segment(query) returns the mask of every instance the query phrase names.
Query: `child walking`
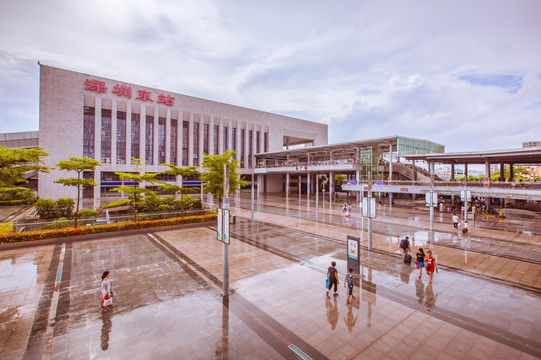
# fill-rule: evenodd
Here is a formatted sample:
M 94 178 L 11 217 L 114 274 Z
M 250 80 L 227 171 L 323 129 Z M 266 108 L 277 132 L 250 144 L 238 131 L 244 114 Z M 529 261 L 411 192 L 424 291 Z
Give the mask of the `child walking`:
M 349 304 L 350 302 L 350 297 L 353 298 L 355 298 L 353 294 L 352 293 L 354 285 L 354 281 L 355 279 L 353 274 L 353 270 L 354 269 L 350 268 L 348 269 L 348 273 L 345 278 L 344 283 L 344 287 L 345 289 L 347 283 L 348 290 L 348 294 L 346 304 Z
M 423 277 L 422 276 L 422 271 L 425 266 L 424 260 L 425 262 L 425 256 L 426 256 L 423 249 L 421 248 L 419 248 L 417 253 L 416 254 L 416 266 L 419 270 L 419 278 Z

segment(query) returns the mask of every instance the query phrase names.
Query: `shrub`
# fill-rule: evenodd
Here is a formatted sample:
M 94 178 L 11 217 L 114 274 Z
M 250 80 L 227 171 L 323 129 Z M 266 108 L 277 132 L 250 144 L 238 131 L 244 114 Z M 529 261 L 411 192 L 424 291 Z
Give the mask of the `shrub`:
M 88 218 L 90 218 L 98 216 L 99 213 L 90 209 L 84 209 L 80 211 L 79 212 L 79 218 L 83 219 Z
M 104 205 L 100 206 L 100 209 L 104 209 L 121 206 L 130 205 L 131 201 L 128 199 L 124 199 L 122 200 L 118 200 Z
M 80 227 L 76 229 L 71 227 L 67 228 L 51 230 L 19 233 L 6 233 L 0 237 L 0 243 L 10 243 L 37 240 L 43 239 L 69 237 L 72 236 L 102 233 L 127 230 L 140 229 L 162 226 L 169 226 L 173 225 L 213 221 L 217 219 L 216 213 L 187 217 L 173 218 L 154 220 L 121 223 L 106 225 L 101 225 Z
M 12 232 L 13 230 L 13 224 L 9 222 L 5 222 L 7 223 L 0 223 L 0 233 L 5 233 Z
M 50 199 L 39 199 L 34 205 L 37 211 L 38 216 L 42 219 L 53 219 L 57 217 L 56 208 L 56 203 L 54 200 Z
M 61 198 L 56 201 L 57 216 L 60 217 L 64 217 L 68 218 L 72 216 L 75 204 L 74 200 L 70 198 Z

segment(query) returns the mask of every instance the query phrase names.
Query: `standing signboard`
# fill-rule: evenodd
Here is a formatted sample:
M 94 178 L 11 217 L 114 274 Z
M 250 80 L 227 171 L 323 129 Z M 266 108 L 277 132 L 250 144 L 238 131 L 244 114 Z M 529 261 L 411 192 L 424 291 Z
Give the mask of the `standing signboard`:
M 363 197 L 362 200 L 362 217 L 365 217 L 376 218 L 376 200 L 375 198 L 371 198 Z
M 431 194 L 430 192 L 426 192 L 425 195 L 425 205 L 427 206 L 431 206 L 436 207 L 437 205 L 437 194 L 436 192 L 432 192 L 432 200 L 431 202 L 430 195 Z
M 223 230 L 223 214 L 222 209 L 218 209 L 217 212 L 217 239 L 220 241 L 222 241 Z
M 360 243 L 360 239 L 351 235 L 347 235 L 347 269 L 352 268 L 354 273 L 358 275 L 360 272 L 359 247 Z
M 229 221 L 230 214 L 230 210 L 225 210 L 224 208 L 223 213 L 223 241 L 224 243 L 229 245 L 230 241 Z

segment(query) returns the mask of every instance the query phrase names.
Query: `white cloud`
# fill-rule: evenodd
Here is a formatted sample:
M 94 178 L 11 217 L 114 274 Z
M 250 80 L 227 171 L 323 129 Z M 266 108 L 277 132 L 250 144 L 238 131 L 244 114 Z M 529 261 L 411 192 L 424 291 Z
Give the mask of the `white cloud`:
M 525 140 L 539 140 L 541 128 L 538 121 L 541 110 L 541 45 L 537 34 L 541 33 L 541 3 L 535 0 L 512 2 L 500 0 L 437 2 L 422 0 L 417 1 L 361 2 L 350 0 L 336 3 L 314 0 L 309 4 L 280 0 L 271 2 L 198 0 L 166 1 L 39 1 L 21 1 L 0 4 L 0 86 L 0 131 L 6 131 L 6 121 L 17 126 L 10 131 L 36 130 L 39 74 L 36 60 L 55 66 L 243 106 L 329 123 L 330 143 L 390 135 L 426 138 L 446 145 L 448 151 L 517 147 Z M 514 75 L 522 77 L 521 88 L 510 94 L 509 88 L 477 85 L 460 79 L 468 76 L 472 79 L 485 76 Z

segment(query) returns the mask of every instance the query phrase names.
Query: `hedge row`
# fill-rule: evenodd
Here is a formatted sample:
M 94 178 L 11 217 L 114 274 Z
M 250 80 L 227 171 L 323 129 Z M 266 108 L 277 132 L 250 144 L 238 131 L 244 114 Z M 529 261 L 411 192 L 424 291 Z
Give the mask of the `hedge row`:
M 11 222 L 8 222 L 4 223 L 0 223 L 0 234 L 4 233 L 8 233 L 13 231 L 13 227 Z
M 0 244 L 55 238 L 69 237 L 74 236 L 110 232 L 128 230 L 141 229 L 155 227 L 211 221 L 217 219 L 217 215 L 215 214 L 209 214 L 187 217 L 172 218 L 164 219 L 121 223 L 105 225 L 86 226 L 80 227 L 76 229 L 71 227 L 59 229 L 19 233 L 7 233 L 0 235 Z
M 0 205 L 13 205 L 30 204 L 34 202 L 34 201 L 32 198 L 31 200 L 25 199 L 21 199 L 17 200 L 0 200 Z

